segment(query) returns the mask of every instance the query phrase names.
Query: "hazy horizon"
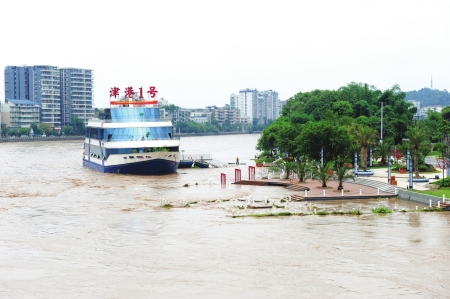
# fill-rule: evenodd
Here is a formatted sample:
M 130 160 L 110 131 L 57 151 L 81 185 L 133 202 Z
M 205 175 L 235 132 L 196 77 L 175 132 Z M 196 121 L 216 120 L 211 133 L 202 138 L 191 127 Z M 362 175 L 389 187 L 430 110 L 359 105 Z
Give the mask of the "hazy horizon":
M 19 0 L 5 4 L 0 14 L 0 21 L 3 29 L 0 35 L 5 42 L 0 60 L 0 65 L 47 65 L 94 69 L 94 107 L 103 108 L 108 106 L 110 88 L 132 86 L 136 90 L 140 87 L 156 86 L 159 95 L 174 105 L 189 108 L 199 108 L 211 105 L 223 106 L 229 102 L 230 94 L 246 88 L 278 91 L 280 100 L 285 100 L 297 93 L 320 89 L 337 89 L 352 82 L 370 84 L 383 91 L 398 84 L 403 92 L 430 87 L 432 75 L 434 89 L 450 91 L 450 58 L 450 42 L 448 36 L 450 29 L 450 2 L 444 0 L 414 1 L 395 0 L 391 1 L 322 0 L 314 1 L 256 1 L 252 0 L 208 1 L 203 0 L 181 1 L 125 1 L 119 0 L 106 2 L 82 0 L 75 2 L 48 0 L 38 1 Z M 3 70 L 0 79 L 4 82 Z

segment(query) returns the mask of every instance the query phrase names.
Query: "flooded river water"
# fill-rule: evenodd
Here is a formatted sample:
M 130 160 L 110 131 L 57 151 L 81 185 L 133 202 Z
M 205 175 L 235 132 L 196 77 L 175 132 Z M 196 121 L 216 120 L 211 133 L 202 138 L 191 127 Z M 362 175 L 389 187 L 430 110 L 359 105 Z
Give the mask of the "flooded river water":
M 174 175 L 151 177 L 99 173 L 81 166 L 83 141 L 60 142 L 2 143 L 0 150 L 0 298 L 398 298 L 448 298 L 450 227 L 450 213 L 394 213 L 382 216 L 371 214 L 370 209 L 377 203 L 373 201 L 350 201 L 316 202 L 317 206 L 344 209 L 361 208 L 365 214 L 358 216 L 298 216 L 275 218 L 229 218 L 237 197 L 270 198 L 276 199 L 289 193 L 283 188 L 228 185 L 220 186 L 220 173 L 226 173 L 230 182 L 234 174 L 234 168 L 207 169 L 181 169 Z M 241 162 L 249 164 L 257 152 L 254 148 L 258 134 L 182 138 L 182 148 L 187 153 L 211 153 L 214 159 L 232 163 L 238 155 Z M 385 199 L 383 204 L 411 209 L 417 204 Z M 176 207 L 168 210 L 157 207 L 162 199 L 171 201 Z M 185 201 L 198 201 L 189 208 L 181 207 Z M 232 199 L 225 202 L 210 202 L 217 199 Z M 304 203 L 298 203 L 293 209 L 300 209 Z

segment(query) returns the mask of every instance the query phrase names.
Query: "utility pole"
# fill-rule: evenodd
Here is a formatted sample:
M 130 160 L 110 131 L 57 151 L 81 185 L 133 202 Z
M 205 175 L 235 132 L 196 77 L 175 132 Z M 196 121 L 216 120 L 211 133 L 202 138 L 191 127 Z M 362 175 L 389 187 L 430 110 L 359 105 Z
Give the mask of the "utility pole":
M 383 106 L 384 102 L 380 102 L 381 104 L 381 129 L 380 140 L 380 144 L 382 144 L 383 140 Z

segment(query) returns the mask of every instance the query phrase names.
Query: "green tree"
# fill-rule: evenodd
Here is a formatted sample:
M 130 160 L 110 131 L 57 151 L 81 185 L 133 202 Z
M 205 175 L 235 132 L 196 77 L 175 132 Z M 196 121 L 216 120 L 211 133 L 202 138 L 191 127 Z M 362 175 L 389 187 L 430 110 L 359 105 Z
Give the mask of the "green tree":
M 380 163 L 385 166 L 386 164 L 387 166 L 387 156 L 391 153 L 392 149 L 392 144 L 390 140 L 385 140 L 374 148 L 374 156 L 377 158 L 381 158 L 381 159 Z
M 423 129 L 418 126 L 413 126 L 406 132 L 406 136 L 409 140 L 410 145 L 413 150 L 414 154 L 414 166 L 415 176 L 419 178 L 418 164 L 419 166 L 419 148 L 424 145 L 425 141 L 427 141 L 427 138 Z
M 18 129 L 18 134 L 21 136 L 27 136 L 29 133 L 29 129 L 27 128 L 23 127 Z
M 31 127 L 33 129 L 33 133 L 36 135 L 41 135 L 43 133 L 41 129 L 38 127 L 38 123 L 34 122 L 30 124 L 30 129 Z
M 72 116 L 71 119 L 71 125 L 73 128 L 75 132 L 75 135 L 85 135 L 86 131 L 86 127 L 83 120 L 80 119 L 76 116 Z
M 328 121 L 322 121 L 318 122 L 310 122 L 302 126 L 302 130 L 295 140 L 297 146 L 296 155 L 299 156 L 304 156 L 312 160 L 320 160 L 322 147 L 323 148 L 324 156 L 325 161 L 336 160 L 340 158 L 344 159 L 348 156 L 348 152 L 350 145 L 349 135 L 345 127 L 337 126 L 334 122 Z
M 300 159 L 302 160 L 299 160 L 294 170 L 293 170 L 297 175 L 299 179 L 299 182 L 306 182 L 307 178 L 307 175 L 312 173 L 314 168 L 312 164 L 305 159 Z
M 321 187 L 323 188 L 327 188 L 327 182 L 333 178 L 333 176 L 331 173 L 333 169 L 333 165 L 334 163 L 335 162 L 331 161 L 323 165 L 319 164 L 318 168 L 314 168 L 313 173 L 313 180 L 317 179 L 317 180 L 321 181 L 322 185 Z
M 284 168 L 284 178 L 288 178 L 289 176 L 293 174 L 294 171 L 297 167 L 297 162 L 293 161 L 282 161 L 281 166 L 283 170 Z
M 72 126 L 64 126 L 61 131 L 63 135 L 67 136 L 71 136 L 78 135 L 77 129 L 76 131 Z
M 333 103 L 332 108 L 333 111 L 341 117 L 346 116 L 352 116 L 353 114 L 353 107 L 350 102 L 341 100 Z
M 361 165 L 364 171 L 368 170 L 367 169 L 367 159 L 368 147 L 376 142 L 376 139 L 378 135 L 376 130 L 370 127 L 362 125 L 355 124 L 350 130 L 350 133 L 354 136 L 355 140 L 361 147 L 361 161 L 362 159 Z
M 337 166 L 335 171 L 334 173 L 335 177 L 339 184 L 338 183 L 338 190 L 343 190 L 343 181 L 347 179 L 351 179 L 355 180 L 354 175 L 350 173 L 350 169 L 348 168 L 344 165 L 340 166 L 336 165 Z
M 435 144 L 434 145 L 433 150 L 438 152 L 439 153 L 441 158 L 443 159 L 448 151 L 448 146 L 446 144 L 439 142 Z
M 47 135 L 51 135 L 53 130 L 52 129 L 51 125 L 47 123 L 39 123 L 38 127 L 41 131 Z

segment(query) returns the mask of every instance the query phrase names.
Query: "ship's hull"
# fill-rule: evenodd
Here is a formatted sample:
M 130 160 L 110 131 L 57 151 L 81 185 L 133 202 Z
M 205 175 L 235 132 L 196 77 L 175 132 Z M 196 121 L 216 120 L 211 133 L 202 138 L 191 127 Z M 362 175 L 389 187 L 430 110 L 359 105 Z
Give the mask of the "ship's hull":
M 179 164 L 178 168 L 189 168 L 193 167 L 193 163 L 195 163 L 191 160 L 181 160 Z
M 161 159 L 156 159 L 132 163 L 112 165 L 107 166 L 100 164 L 95 161 L 90 161 L 83 158 L 83 165 L 90 168 L 101 172 L 108 173 L 126 174 L 149 175 L 161 175 L 175 173 L 177 170 L 179 162 Z

